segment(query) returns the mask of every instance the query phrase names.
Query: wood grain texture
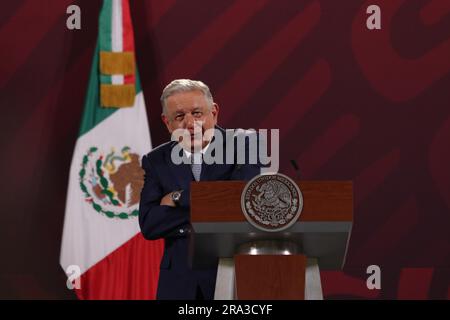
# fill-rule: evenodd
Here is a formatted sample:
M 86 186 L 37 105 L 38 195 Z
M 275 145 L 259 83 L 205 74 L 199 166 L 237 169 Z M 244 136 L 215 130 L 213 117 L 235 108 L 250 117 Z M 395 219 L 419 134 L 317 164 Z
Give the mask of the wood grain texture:
M 241 209 L 241 194 L 247 182 L 243 181 L 208 181 L 204 182 L 195 182 L 191 183 L 191 222 L 237 222 L 246 221 Z M 297 181 L 303 196 L 304 206 L 299 221 L 353 221 L 353 185 L 351 181 Z
M 238 300 L 304 300 L 306 257 L 303 255 L 235 255 L 236 292 Z

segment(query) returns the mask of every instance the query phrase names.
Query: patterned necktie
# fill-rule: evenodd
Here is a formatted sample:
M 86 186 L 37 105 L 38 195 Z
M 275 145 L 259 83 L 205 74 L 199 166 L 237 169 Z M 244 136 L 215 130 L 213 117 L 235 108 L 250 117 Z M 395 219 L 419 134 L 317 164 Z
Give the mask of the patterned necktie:
M 192 155 L 192 162 L 191 167 L 193 175 L 196 181 L 200 181 L 200 177 L 202 168 L 202 155 L 201 153 L 197 153 Z

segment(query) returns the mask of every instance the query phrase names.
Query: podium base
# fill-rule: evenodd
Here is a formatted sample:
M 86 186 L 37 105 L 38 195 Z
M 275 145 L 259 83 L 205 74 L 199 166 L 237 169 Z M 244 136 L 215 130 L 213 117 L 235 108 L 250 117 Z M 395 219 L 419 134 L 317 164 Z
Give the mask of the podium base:
M 231 258 L 221 258 L 219 261 L 214 299 L 217 300 L 237 300 L 236 280 L 235 261 Z M 299 273 L 299 276 L 304 275 L 304 300 L 323 300 L 323 295 L 320 276 L 320 272 L 317 259 L 313 258 L 307 258 L 306 261 L 305 271 Z

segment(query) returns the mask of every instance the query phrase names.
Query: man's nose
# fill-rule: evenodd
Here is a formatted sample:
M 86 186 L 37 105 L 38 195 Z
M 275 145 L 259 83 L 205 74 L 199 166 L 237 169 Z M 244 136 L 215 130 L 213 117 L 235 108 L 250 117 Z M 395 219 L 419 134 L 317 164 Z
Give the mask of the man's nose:
M 186 127 L 188 130 L 192 130 L 193 132 L 195 124 L 195 120 L 192 114 L 188 113 L 186 114 L 185 115 L 185 119 L 184 117 Z

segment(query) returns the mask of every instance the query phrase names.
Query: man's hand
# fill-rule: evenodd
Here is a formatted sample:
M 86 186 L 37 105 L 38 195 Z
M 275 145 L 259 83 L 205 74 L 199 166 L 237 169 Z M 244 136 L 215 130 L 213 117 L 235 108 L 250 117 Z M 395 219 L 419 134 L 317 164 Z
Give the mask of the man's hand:
M 172 207 L 174 207 L 176 206 L 171 197 L 173 192 L 171 192 L 163 197 L 160 202 L 160 205 L 164 205 Z

